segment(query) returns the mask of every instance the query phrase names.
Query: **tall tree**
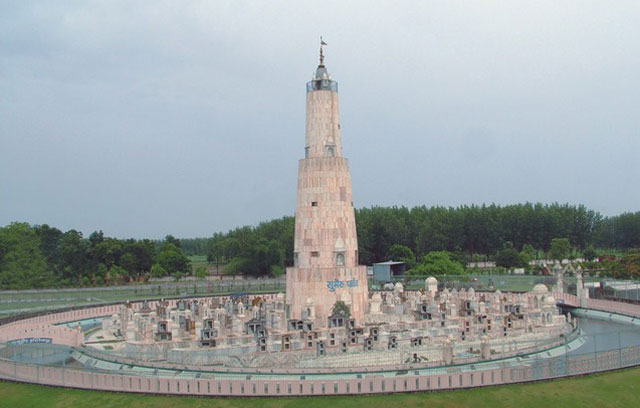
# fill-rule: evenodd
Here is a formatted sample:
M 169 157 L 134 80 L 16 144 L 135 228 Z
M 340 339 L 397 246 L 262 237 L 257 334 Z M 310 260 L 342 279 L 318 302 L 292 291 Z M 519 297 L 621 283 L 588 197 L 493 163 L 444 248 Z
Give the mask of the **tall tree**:
M 550 245 L 549 256 L 553 259 L 562 261 L 564 259 L 568 256 L 571 249 L 572 248 L 569 239 L 565 238 L 553 238 Z
M 40 248 L 40 241 L 34 230 L 27 223 L 13 223 L 8 226 L 0 229 L 0 288 L 13 289 L 22 289 L 34 287 L 42 287 L 47 285 L 51 279 L 46 269 L 46 260 Z

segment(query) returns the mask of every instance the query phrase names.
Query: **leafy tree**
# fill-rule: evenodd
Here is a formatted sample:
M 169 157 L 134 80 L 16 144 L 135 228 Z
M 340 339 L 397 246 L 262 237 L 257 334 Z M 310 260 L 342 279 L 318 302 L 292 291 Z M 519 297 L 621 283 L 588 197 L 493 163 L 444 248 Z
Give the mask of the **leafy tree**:
M 597 257 L 597 254 L 593 246 L 591 245 L 590 244 L 583 252 L 583 257 L 586 261 L 591 262 Z
M 477 263 L 482 262 L 486 262 L 488 259 L 487 255 L 480 254 L 476 253 L 473 253 L 472 256 L 471 261 Z
M 278 243 L 275 241 L 269 241 L 265 238 L 258 238 L 257 242 L 253 244 L 248 252 L 248 259 L 250 263 L 250 269 L 246 272 L 253 276 L 257 276 L 269 274 L 273 265 L 280 266 L 283 264 L 284 254 Z
M 271 265 L 270 271 L 270 275 L 273 277 L 276 277 L 284 275 L 285 271 L 283 267 L 278 265 Z
M 206 278 L 208 274 L 207 271 L 206 267 L 202 266 L 198 266 L 196 269 L 196 276 L 198 279 L 202 279 Z
M 168 275 L 167 271 L 159 264 L 157 263 L 152 265 L 151 270 L 150 272 L 152 277 L 156 278 L 160 278 L 164 277 Z
M 334 304 L 332 308 L 332 315 L 338 315 L 343 317 L 347 320 L 351 315 L 350 309 L 348 305 L 344 302 L 340 300 L 339 300 L 334 303 Z
M 502 249 L 496 253 L 495 258 L 496 266 L 508 268 L 525 267 L 527 266 L 528 262 L 513 246 L 513 243 L 506 241 Z M 524 254 L 525 258 L 528 255 Z
M 104 234 L 102 230 L 99 231 L 95 231 L 89 235 L 89 242 L 92 247 L 94 247 L 100 243 L 104 241 Z
M 61 238 L 59 244 L 62 266 L 62 279 L 69 283 L 74 284 L 82 283 L 82 277 L 90 273 L 90 265 L 88 253 L 89 246 L 87 241 L 83 239 L 82 233 L 73 229 L 64 233 Z
M 453 260 L 449 252 L 443 251 L 433 251 L 425 255 L 422 262 L 412 269 L 408 271 L 409 275 L 419 276 L 442 275 L 459 275 L 464 274 L 464 267 L 458 262 Z
M 90 254 L 94 261 L 99 264 L 103 264 L 109 268 L 113 265 L 121 263 L 120 262 L 123 251 L 123 243 L 119 240 L 111 238 L 107 238 L 91 246 Z
M 284 267 L 284 252 L 280 244 L 277 240 L 270 240 L 263 236 L 254 232 L 248 228 L 243 228 L 234 232 L 234 237 L 225 240 L 225 257 L 231 259 L 224 270 L 224 274 L 240 274 L 252 276 L 261 276 L 270 274 L 274 266 L 280 268 Z
M 173 243 L 167 242 L 157 256 L 157 262 L 170 276 L 182 276 L 190 273 L 191 267 L 190 262 L 186 256 L 182 252 L 182 250 Z
M 136 265 L 137 261 L 133 254 L 130 252 L 126 252 L 128 253 L 123 254 L 120 260 L 120 266 L 126 270 L 127 272 L 127 276 L 131 277 L 136 275 Z
M 522 248 L 522 253 L 526 254 L 529 260 L 529 261 L 537 258 L 537 251 L 532 245 L 528 244 L 524 244 Z
M 48 271 L 54 273 L 59 267 L 61 263 L 61 258 L 59 244 L 63 234 L 59 229 L 50 227 L 46 224 L 33 227 L 40 241 L 40 247 L 42 254 L 46 257 Z
M 46 261 L 40 249 L 40 242 L 36 233 L 27 223 L 13 223 L 8 226 L 0 229 L 0 287 L 10 289 L 24 289 L 32 287 L 39 287 L 46 286 L 50 278 L 46 273 Z
M 223 272 L 226 275 L 236 275 L 247 274 L 246 271 L 250 269 L 250 262 L 248 259 L 240 257 L 235 257 L 224 267 Z
M 402 245 L 394 244 L 396 245 L 392 245 L 386 255 L 387 259 L 392 260 L 398 261 L 406 263 L 409 269 L 414 267 L 416 263 L 416 259 L 414 253 L 409 247 Z
M 150 240 L 142 240 L 138 241 L 134 240 L 128 240 L 124 242 L 123 253 L 120 260 L 120 264 L 129 272 L 129 276 L 134 280 L 139 280 L 148 274 L 154 262 L 155 252 L 155 246 Z M 162 247 L 163 251 L 167 245 L 171 245 L 184 259 L 188 263 L 188 259 L 184 255 L 180 247 L 176 247 L 174 243 L 169 242 Z
M 224 239 L 225 239 L 223 235 L 218 233 L 216 234 L 210 239 L 207 252 L 207 261 L 210 263 L 214 263 L 216 267 L 216 272 L 219 273 L 219 267 L 222 263 L 224 259 L 225 242 Z
M 97 268 L 94 277 L 94 283 L 100 285 L 108 283 L 108 274 L 109 270 L 107 266 L 105 264 L 101 263 L 100 263 Z
M 572 247 L 570 241 L 566 238 L 553 238 L 550 245 L 549 256 L 553 259 L 561 261 L 567 257 Z
M 123 268 L 117 265 L 113 265 L 109 270 L 107 274 L 108 282 L 112 284 L 116 284 L 124 282 L 127 276 L 127 271 Z
M 520 267 L 524 268 L 528 267 L 532 259 L 532 258 L 528 252 L 522 251 L 519 254 L 520 260 L 521 262 Z
M 625 254 L 622 258 L 620 262 L 625 271 L 626 275 L 631 278 L 638 279 L 640 276 L 640 249 L 632 249 Z
M 165 238 L 165 242 L 171 244 L 175 245 L 176 247 L 181 248 L 181 241 L 173 236 L 171 235 L 167 235 Z

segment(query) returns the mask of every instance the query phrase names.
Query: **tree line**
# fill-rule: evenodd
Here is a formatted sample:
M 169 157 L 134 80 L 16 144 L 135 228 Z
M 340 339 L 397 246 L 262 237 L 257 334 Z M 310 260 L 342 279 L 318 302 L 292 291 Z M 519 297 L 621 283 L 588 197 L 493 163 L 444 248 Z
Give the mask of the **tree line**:
M 504 206 L 493 205 L 448 207 L 376 207 L 357 209 L 355 213 L 358 233 L 360 264 L 368 264 L 387 260 L 394 256 L 393 245 L 408 248 L 417 261 L 422 261 L 428 253 L 441 251 L 448 252 L 452 258 L 463 264 L 473 260 L 495 260 L 499 254 L 504 260 L 518 253 L 520 263 L 535 258 L 538 254 L 552 257 L 568 245 L 566 256 L 573 250 L 593 255 L 593 248 L 624 250 L 640 246 L 640 211 L 607 218 L 583 205 L 553 204 L 548 205 L 528 203 Z M 229 272 L 242 272 L 251 275 L 263 275 L 281 272 L 283 268 L 292 264 L 294 224 L 294 217 L 284 217 L 252 227 L 237 228 L 226 233 L 216 233 L 210 238 L 183 240 L 186 252 L 204 255 L 201 251 L 206 247 L 208 260 L 218 265 L 229 264 Z M 557 244 L 555 251 L 552 245 L 555 239 Z
M 549 250 L 553 238 L 567 238 L 575 248 L 583 249 L 590 245 L 611 248 L 619 247 L 613 238 L 604 233 L 603 227 L 610 224 L 610 220 L 581 205 L 577 206 L 553 204 L 549 205 L 527 203 L 504 206 L 495 205 L 448 207 L 380 207 L 364 208 L 356 212 L 361 261 L 367 263 L 382 261 L 391 245 L 398 244 L 408 246 L 419 258 L 432 251 L 444 251 L 491 256 L 502 248 L 506 242 L 511 242 L 517 250 L 521 250 L 525 244 L 544 252 Z M 639 238 L 636 231 L 635 243 L 639 245 Z M 640 218 L 640 212 L 635 217 Z
M 54 227 L 16 222 L 0 229 L 0 289 L 19 289 L 70 286 L 113 285 L 147 280 L 150 276 L 159 277 L 171 276 L 178 279 L 191 271 L 190 261 L 182 251 L 180 240 L 168 235 L 164 241 L 121 239 L 105 237 L 102 231 L 93 232 L 88 238 L 84 238 L 81 232 L 74 230 L 64 232 Z
M 355 213 L 358 232 L 360 264 L 369 264 L 394 258 L 413 259 L 414 268 L 420 264 L 423 271 L 433 267 L 429 264 L 446 265 L 448 258 L 463 265 L 472 260 L 493 260 L 515 265 L 543 253 L 548 254 L 559 251 L 593 254 L 593 248 L 624 250 L 640 247 L 640 212 L 606 217 L 581 205 L 527 203 L 504 206 L 493 205 L 449 207 L 374 207 L 357 209 Z M 208 238 L 186 238 L 178 240 L 171 236 L 161 241 L 108 238 L 96 231 L 86 238 L 76 230 L 64 232 L 52 227 L 14 223 L 0 229 L 0 288 L 10 288 L 110 284 L 144 280 L 152 276 L 173 276 L 177 278 L 192 272 L 187 255 L 206 256 L 210 264 L 220 272 L 253 276 L 281 275 L 285 267 L 293 264 L 294 217 L 287 216 L 252 226 L 239 227 L 225 233 L 219 232 Z

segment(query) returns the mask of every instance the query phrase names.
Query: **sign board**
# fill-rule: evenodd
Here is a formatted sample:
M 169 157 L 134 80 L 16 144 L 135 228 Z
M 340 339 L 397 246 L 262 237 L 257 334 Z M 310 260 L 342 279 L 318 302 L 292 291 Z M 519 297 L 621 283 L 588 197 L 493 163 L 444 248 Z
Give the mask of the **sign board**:
M 335 279 L 335 280 L 327 282 L 327 288 L 328 288 L 330 292 L 334 292 L 338 288 L 342 288 L 344 287 L 346 282 L 347 287 L 358 287 L 358 281 L 357 279 L 353 279 L 345 282 L 346 281 L 341 281 L 337 279 Z
M 7 342 L 7 344 L 15 345 L 30 344 L 50 344 L 52 343 L 52 339 L 50 338 L 34 337 L 30 338 L 26 338 L 13 340 Z

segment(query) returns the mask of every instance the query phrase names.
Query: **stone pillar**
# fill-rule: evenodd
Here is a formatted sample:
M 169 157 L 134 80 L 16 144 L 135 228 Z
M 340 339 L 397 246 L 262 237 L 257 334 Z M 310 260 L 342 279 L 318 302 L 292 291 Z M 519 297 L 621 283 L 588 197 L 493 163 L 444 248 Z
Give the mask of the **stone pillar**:
M 447 365 L 452 365 L 453 363 L 453 344 L 450 340 L 446 340 L 443 344 L 442 355 L 444 364 Z
M 480 345 L 481 351 L 481 356 L 483 360 L 490 360 L 491 358 L 491 350 L 489 340 L 487 336 L 483 336 L 481 342 L 481 347 Z
M 555 291 L 559 293 L 564 293 L 564 284 L 563 279 L 564 271 L 559 264 L 560 263 L 556 263 L 554 266 L 554 274 L 556 278 L 556 284 Z
M 582 272 L 582 268 L 579 266 L 576 271 L 577 285 L 576 289 L 580 304 L 581 308 L 587 308 L 587 301 L 589 297 L 588 288 L 585 288 L 584 285 Z

